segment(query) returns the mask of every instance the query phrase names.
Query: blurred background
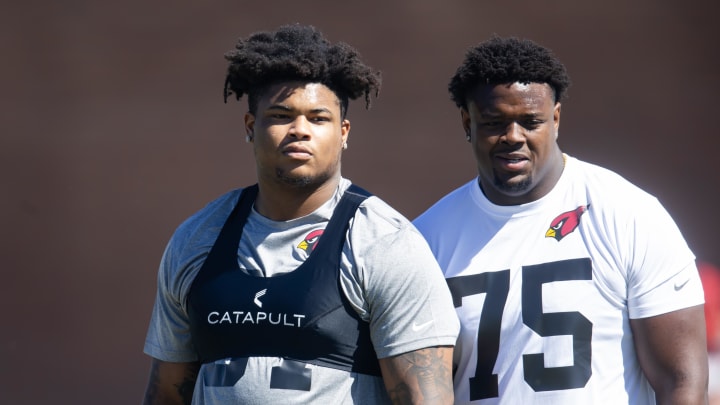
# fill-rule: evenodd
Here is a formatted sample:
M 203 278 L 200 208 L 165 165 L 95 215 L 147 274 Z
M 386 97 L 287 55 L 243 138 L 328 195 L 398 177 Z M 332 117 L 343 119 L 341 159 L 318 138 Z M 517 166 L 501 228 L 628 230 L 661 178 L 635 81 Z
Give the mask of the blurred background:
M 5 314 L 0 325 L 0 401 L 4 404 L 140 404 L 148 375 L 149 359 L 141 352 L 155 292 L 157 267 L 166 242 L 180 222 L 220 194 L 255 181 L 254 163 L 242 129 L 246 101 L 222 103 L 222 90 L 226 65 L 223 55 L 242 36 L 294 22 L 316 25 L 332 41 L 344 41 L 357 48 L 367 63 L 383 72 L 383 89 L 368 112 L 359 101 L 350 106 L 352 129 L 342 173 L 414 218 L 437 199 L 475 176 L 474 162 L 459 122 L 459 113 L 447 94 L 447 84 L 467 49 L 494 34 L 527 37 L 553 50 L 567 66 L 573 83 L 563 107 L 559 141 L 564 152 L 614 170 L 658 197 L 672 214 L 698 258 L 719 264 L 720 193 L 718 112 L 720 89 L 720 33 L 717 2 L 659 2 L 650 0 L 587 2 L 560 0 L 545 2 L 479 0 L 311 1 L 106 2 L 79 0 L 56 2 L 28 1 L 3 4 L 0 16 L 0 186 L 0 264 L 0 306 Z

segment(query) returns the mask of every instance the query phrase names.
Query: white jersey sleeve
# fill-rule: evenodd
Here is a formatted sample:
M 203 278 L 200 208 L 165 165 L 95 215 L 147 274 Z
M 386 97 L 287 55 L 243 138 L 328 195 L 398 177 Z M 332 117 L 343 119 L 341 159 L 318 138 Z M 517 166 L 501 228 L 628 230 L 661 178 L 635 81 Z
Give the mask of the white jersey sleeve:
M 638 209 L 633 217 L 628 219 L 628 226 L 625 234 L 633 239 L 626 242 L 633 244 L 627 259 L 628 277 L 628 309 L 630 318 L 643 318 L 662 314 L 694 305 L 703 304 L 702 286 L 695 262 L 695 258 L 692 254 L 678 227 L 657 199 L 649 197 L 642 209 Z

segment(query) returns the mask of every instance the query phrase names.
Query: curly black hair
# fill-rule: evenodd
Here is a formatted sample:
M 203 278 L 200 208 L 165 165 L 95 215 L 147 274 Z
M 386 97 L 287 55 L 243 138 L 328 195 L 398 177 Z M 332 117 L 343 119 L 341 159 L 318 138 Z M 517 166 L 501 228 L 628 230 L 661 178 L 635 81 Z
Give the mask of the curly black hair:
M 381 82 L 381 75 L 360 61 L 359 53 L 350 46 L 342 42 L 331 44 L 316 27 L 296 24 L 282 26 L 273 32 L 260 31 L 239 40 L 233 50 L 226 53 L 225 57 L 229 62 L 223 93 L 225 102 L 233 92 L 238 100 L 246 93 L 248 96 L 249 111 L 254 114 L 257 108 L 258 100 L 269 86 L 278 82 L 296 80 L 323 84 L 336 93 L 341 103 L 341 114 L 344 118 L 347 111 L 348 99 L 355 99 L 364 94 L 367 108 L 370 107 L 371 94 L 378 95 Z
M 504 38 L 496 36 L 472 48 L 466 53 L 464 61 L 450 81 L 448 88 L 452 99 L 459 108 L 467 109 L 467 96 L 478 84 L 499 84 L 519 82 L 524 83 L 546 83 L 553 89 L 556 102 L 562 100 L 571 82 L 564 66 L 550 50 L 537 44 L 530 40 L 513 37 Z

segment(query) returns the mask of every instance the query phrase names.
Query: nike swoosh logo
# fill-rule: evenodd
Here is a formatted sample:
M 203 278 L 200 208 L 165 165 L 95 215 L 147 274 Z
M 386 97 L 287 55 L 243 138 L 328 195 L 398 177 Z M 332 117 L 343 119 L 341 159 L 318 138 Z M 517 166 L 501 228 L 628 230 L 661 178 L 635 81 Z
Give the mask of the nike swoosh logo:
M 690 280 L 689 278 L 684 281 L 685 282 L 677 283 L 677 281 L 674 285 L 674 289 L 677 291 L 678 291 L 684 287 Z
M 434 321 L 435 320 L 431 320 L 420 324 L 416 324 L 414 321 L 412 325 L 412 329 L 414 332 L 418 332 L 430 326 Z

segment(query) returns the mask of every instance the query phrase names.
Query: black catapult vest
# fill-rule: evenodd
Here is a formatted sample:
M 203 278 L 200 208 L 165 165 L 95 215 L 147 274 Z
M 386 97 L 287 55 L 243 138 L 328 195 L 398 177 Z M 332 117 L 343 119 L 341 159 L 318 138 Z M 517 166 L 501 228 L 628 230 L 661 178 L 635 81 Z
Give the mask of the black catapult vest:
M 243 190 L 238 202 L 223 227 L 214 245 L 191 286 L 188 298 L 188 308 L 192 340 L 201 361 L 205 363 L 225 358 L 257 356 L 275 356 L 338 369 L 380 376 L 378 360 L 370 338 L 369 324 L 361 319 L 348 302 L 340 286 L 340 259 L 350 221 L 359 206 L 370 194 L 354 184 L 344 193 L 319 241 L 305 262 L 292 272 L 270 277 L 249 276 L 238 267 L 237 253 L 242 231 L 257 195 L 257 184 Z

